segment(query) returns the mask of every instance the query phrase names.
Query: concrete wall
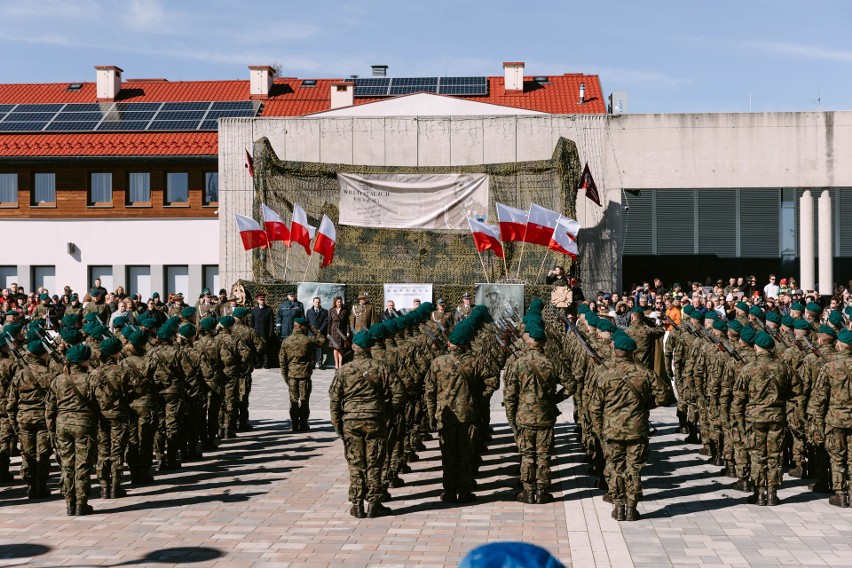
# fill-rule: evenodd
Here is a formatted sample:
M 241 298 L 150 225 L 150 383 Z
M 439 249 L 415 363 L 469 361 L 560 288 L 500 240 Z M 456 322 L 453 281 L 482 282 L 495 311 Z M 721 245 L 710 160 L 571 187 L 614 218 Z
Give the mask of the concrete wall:
M 222 120 L 219 137 L 221 198 L 220 261 L 224 283 L 251 276 L 250 254 L 243 251 L 234 228 L 233 213 L 251 214 L 252 182 L 244 167 L 246 151 L 256 139 L 267 135 L 281 159 L 362 164 L 395 165 L 472 164 L 549 159 L 560 135 L 576 141 L 581 161 L 588 162 L 603 199 L 603 207 L 596 206 L 580 192 L 577 205 L 578 219 L 584 229 L 580 237 L 584 281 L 588 289 L 620 287 L 621 227 L 621 189 L 832 187 L 852 187 L 852 161 L 839 158 L 852 155 L 852 112 L 824 112 L 820 113 L 767 113 L 597 116 L 421 117 L 238 119 Z

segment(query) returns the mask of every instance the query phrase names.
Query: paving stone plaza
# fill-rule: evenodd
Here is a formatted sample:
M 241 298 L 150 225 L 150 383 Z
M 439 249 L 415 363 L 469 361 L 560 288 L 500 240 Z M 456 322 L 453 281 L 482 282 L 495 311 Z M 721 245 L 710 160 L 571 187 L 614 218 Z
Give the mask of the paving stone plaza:
M 154 485 L 131 489 L 128 497 L 111 501 L 91 500 L 97 514 L 85 517 L 66 517 L 62 499 L 29 502 L 21 486 L 0 486 L 0 566 L 225 566 L 229 567 L 316 566 L 455 566 L 472 547 L 496 540 L 522 540 L 546 547 L 567 566 L 852 566 L 852 510 L 829 507 L 825 496 L 809 493 L 806 481 L 786 478 L 780 494 L 784 504 L 774 508 L 747 505 L 746 495 L 728 489 L 731 480 L 717 476 L 718 467 L 706 465 L 693 446 L 685 446 L 674 432 L 674 408 L 656 409 L 651 416 L 656 429 L 648 466 L 644 471 L 645 500 L 639 506 L 644 519 L 633 523 L 617 523 L 586 474 L 571 417 L 570 403 L 564 403 L 557 431 L 557 463 L 553 464 L 555 502 L 547 505 L 523 505 L 514 501 L 518 458 L 497 392 L 493 400 L 494 437 L 478 477 L 478 503 L 462 506 L 439 503 L 441 466 L 437 440 L 429 442 L 403 488 L 393 490 L 392 517 L 356 520 L 347 514 L 348 475 L 342 445 L 330 426 L 327 393 L 333 370 L 315 372 L 310 434 L 289 432 L 286 389 L 277 370 L 257 370 L 254 376 L 251 417 L 257 429 L 226 442 L 200 462 L 185 465 L 179 472 L 158 476 Z

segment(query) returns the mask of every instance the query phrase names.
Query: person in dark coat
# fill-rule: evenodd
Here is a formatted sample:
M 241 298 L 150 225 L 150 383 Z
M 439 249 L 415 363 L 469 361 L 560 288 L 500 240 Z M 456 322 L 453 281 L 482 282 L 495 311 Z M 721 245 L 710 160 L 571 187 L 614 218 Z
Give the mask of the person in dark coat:
M 306 316 L 309 326 L 309 336 L 316 336 L 322 338 L 326 336 L 328 328 L 328 310 L 321 306 L 321 301 L 319 297 L 313 297 L 313 306 L 307 312 Z M 321 346 L 316 348 L 315 353 L 315 366 L 318 370 L 323 368 L 323 349 Z
M 341 297 L 338 296 L 333 299 L 333 304 L 329 311 L 329 320 L 328 330 L 329 344 L 333 349 L 335 364 L 335 369 L 342 367 L 344 355 L 352 338 L 348 328 L 348 314 Z
M 293 328 L 293 321 L 297 318 L 304 317 L 304 306 L 301 302 L 297 300 L 295 291 L 292 290 L 287 293 L 287 298 L 279 306 L 276 321 L 276 330 L 279 336 L 282 340 L 292 334 Z
M 252 309 L 251 316 L 251 325 L 258 340 L 257 358 L 255 367 L 269 369 L 269 350 L 275 326 L 274 323 L 275 319 L 272 309 L 265 302 L 265 295 L 258 295 L 256 299 L 258 305 Z

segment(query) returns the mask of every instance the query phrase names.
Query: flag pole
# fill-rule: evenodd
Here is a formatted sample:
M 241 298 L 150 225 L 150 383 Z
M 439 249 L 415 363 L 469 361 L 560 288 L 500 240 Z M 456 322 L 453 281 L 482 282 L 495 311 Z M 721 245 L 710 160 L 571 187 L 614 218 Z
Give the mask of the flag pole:
M 274 241 L 270 241 L 268 249 L 269 257 L 271 268 L 271 273 L 273 280 L 276 280 L 276 275 L 274 258 L 273 251 Z
M 290 248 L 288 245 L 285 255 L 285 259 L 284 274 L 282 278 L 282 281 L 286 281 L 288 266 Z
M 545 251 L 535 282 L 537 284 L 541 276 L 541 273 L 546 260 L 549 253 L 551 249 L 547 248 Z
M 502 259 L 505 273 L 504 276 L 507 277 L 509 276 L 509 272 L 505 257 L 506 255 L 505 250 L 505 246 Z
M 517 270 L 517 277 L 519 280 L 520 276 L 520 270 L 525 248 L 526 241 L 525 240 L 522 244 L 522 248 L 521 253 L 519 258 L 519 262 Z
M 304 283 L 309 268 L 313 257 L 313 255 L 309 256 L 303 276 L 302 280 Z
M 482 267 L 485 274 L 486 280 L 487 283 L 490 284 L 490 281 L 488 273 L 485 267 L 485 265 L 480 252 L 477 247 L 477 254 L 479 258 Z

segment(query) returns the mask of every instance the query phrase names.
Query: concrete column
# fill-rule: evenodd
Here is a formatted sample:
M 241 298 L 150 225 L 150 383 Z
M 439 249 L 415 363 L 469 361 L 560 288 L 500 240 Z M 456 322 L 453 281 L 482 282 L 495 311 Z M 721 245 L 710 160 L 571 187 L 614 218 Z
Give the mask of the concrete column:
M 126 265 L 113 265 L 113 290 L 110 290 L 110 293 L 120 286 L 124 288 L 126 293 L 128 289 L 127 278 L 127 269 Z
M 800 200 L 799 207 L 799 227 L 800 289 L 807 290 L 813 289 L 815 285 L 814 246 L 813 223 L 814 205 L 811 190 L 805 190 Z
M 822 189 L 818 201 L 818 287 L 818 293 L 821 295 L 831 295 L 833 292 L 833 283 L 832 216 L 831 197 L 829 189 Z
M 201 292 L 203 288 L 204 272 L 203 265 L 188 265 L 189 289 L 190 298 L 184 300 L 188 305 L 193 305 Z
M 165 291 L 165 270 L 163 265 L 150 265 L 150 277 L 151 293 L 159 292 L 161 301 L 166 302 L 169 295 Z
M 27 294 L 34 291 L 32 276 L 32 267 L 29 265 L 17 265 L 17 284 L 24 289 Z

